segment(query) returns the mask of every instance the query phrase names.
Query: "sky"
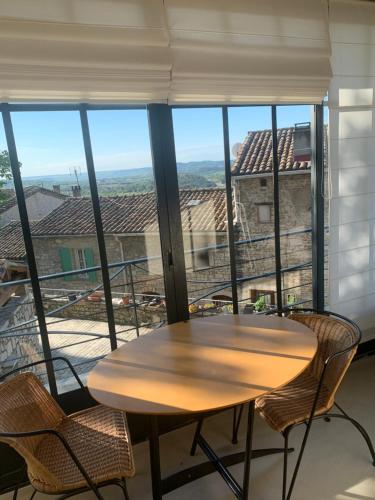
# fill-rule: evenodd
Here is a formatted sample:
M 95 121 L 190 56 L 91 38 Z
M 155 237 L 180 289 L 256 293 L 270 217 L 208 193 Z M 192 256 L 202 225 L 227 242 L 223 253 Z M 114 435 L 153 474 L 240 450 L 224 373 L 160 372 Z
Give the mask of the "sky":
M 68 174 L 75 168 L 82 172 L 86 171 L 81 130 L 78 112 L 66 111 L 62 112 L 12 112 L 12 119 L 19 159 L 22 164 L 21 173 L 23 177 Z M 148 129 L 147 114 L 145 110 L 124 111 L 89 111 L 89 124 L 96 171 L 113 170 L 151 166 L 151 159 Z M 221 110 L 217 108 L 173 109 L 173 121 L 177 161 L 223 160 L 223 148 Z M 249 130 L 271 129 L 271 107 L 237 107 L 229 109 L 229 129 L 231 146 L 242 142 Z M 278 127 L 292 126 L 296 123 L 310 121 L 310 106 L 278 106 L 277 111 L 277 119 Z M 7 149 L 2 125 L 0 121 L 0 151 Z

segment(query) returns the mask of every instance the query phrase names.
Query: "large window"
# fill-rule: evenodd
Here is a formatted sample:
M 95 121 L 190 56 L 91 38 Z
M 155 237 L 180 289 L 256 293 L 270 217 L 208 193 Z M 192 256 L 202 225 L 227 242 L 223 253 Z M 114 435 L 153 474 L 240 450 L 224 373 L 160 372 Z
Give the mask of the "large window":
M 224 158 L 222 118 L 221 108 L 178 108 L 173 110 L 173 121 L 175 141 L 180 202 L 188 295 L 189 311 L 192 317 L 198 315 L 202 316 L 232 311 L 231 298 L 230 263 L 227 232 L 227 215 Z M 227 294 L 227 301 L 217 300 L 216 295 Z
M 312 127 L 323 127 L 323 123 L 312 123 L 311 106 L 169 107 L 165 104 L 146 107 L 67 105 L 2 105 L 5 129 L 0 129 L 1 178 L 0 193 L 0 367 L 2 371 L 52 355 L 68 357 L 84 379 L 97 361 L 112 350 L 160 326 L 169 319 L 232 313 L 261 314 L 288 306 L 309 306 L 316 301 L 316 289 L 321 297 L 325 289 L 313 269 L 319 238 L 312 238 L 312 213 L 325 197 L 311 198 L 313 148 L 323 146 L 313 143 Z M 39 370 L 46 383 L 57 384 L 59 392 L 72 390 L 74 381 L 61 361 L 46 375 L 44 367 Z M 10 163 L 16 175 L 14 182 L 8 178 Z
M 235 260 L 237 284 L 237 292 L 240 312 L 249 313 L 263 313 L 275 307 L 276 301 L 274 217 L 274 209 L 272 141 L 271 107 L 258 107 L 237 107 L 228 109 L 229 121 L 229 132 L 231 156 L 231 186 L 234 203 L 234 220 Z
M 99 195 L 107 257 L 109 265 L 122 264 L 115 266 L 111 272 L 111 287 L 116 335 L 118 345 L 150 332 L 166 320 L 166 307 L 155 189 L 148 128 L 147 109 L 130 110 L 94 110 L 88 112 L 89 126 Z

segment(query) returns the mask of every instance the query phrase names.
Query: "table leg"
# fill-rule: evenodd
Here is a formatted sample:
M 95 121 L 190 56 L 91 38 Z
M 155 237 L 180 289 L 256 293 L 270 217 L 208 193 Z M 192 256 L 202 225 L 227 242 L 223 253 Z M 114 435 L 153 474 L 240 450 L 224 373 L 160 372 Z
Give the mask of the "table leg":
M 248 414 L 247 425 L 246 442 L 244 464 L 243 491 L 243 499 L 248 499 L 250 476 L 250 469 L 252 454 L 252 444 L 254 423 L 255 401 L 251 401 L 248 405 Z
M 162 498 L 161 472 L 160 461 L 159 441 L 158 424 L 158 418 L 155 414 L 150 417 L 149 447 L 150 455 L 151 474 L 152 482 L 152 490 L 153 500 L 161 500 Z

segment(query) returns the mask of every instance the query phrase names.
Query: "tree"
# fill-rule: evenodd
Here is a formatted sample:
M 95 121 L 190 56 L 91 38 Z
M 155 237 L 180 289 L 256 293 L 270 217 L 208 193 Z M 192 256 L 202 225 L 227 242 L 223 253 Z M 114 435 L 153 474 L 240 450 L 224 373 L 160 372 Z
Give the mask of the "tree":
M 0 203 L 8 198 L 8 196 L 1 190 L 7 180 L 11 180 L 12 179 L 12 175 L 9 157 L 8 151 L 4 150 L 0 152 Z M 21 166 L 21 164 L 18 165 Z

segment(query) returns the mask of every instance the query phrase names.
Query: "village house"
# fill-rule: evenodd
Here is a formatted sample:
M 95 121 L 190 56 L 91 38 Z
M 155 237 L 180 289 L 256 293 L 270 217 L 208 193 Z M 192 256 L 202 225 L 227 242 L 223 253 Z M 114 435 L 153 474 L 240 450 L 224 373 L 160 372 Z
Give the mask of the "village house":
M 40 220 L 53 210 L 59 207 L 64 201 L 67 198 L 57 190 L 51 190 L 37 186 L 24 187 L 24 192 L 29 220 L 32 221 Z M 11 190 L 4 190 L 9 194 L 6 200 L 0 203 L 0 227 L 4 226 L 10 222 L 19 220 L 19 215 L 16 196 L 14 192 L 8 192 Z
M 284 270 L 292 269 L 282 274 L 283 304 L 304 302 L 311 297 L 311 232 L 311 184 L 310 180 L 311 160 L 310 123 L 305 123 L 277 130 L 279 167 L 279 200 L 281 243 L 281 265 Z M 250 131 L 238 151 L 237 156 L 232 166 L 232 185 L 235 203 L 235 217 L 238 239 L 250 242 L 237 246 L 237 276 L 241 278 L 251 276 L 256 277 L 274 269 L 274 237 L 273 178 L 272 130 L 268 130 Z M 253 303 L 261 296 L 265 297 L 266 303 L 274 305 L 276 301 L 275 292 L 276 288 L 274 275 L 247 282 L 240 288 L 240 299 L 250 298 Z
M 126 292 L 129 287 L 122 284 L 129 281 L 129 273 L 131 267 L 137 294 L 145 294 L 149 291 L 163 295 L 163 284 L 161 255 L 157 216 L 157 210 L 154 192 L 136 195 L 101 198 L 101 209 L 108 259 L 108 263 L 133 262 L 112 282 L 113 292 Z M 33 228 L 33 241 L 40 275 L 51 274 L 53 270 L 63 272 L 96 266 L 100 262 L 95 230 L 95 225 L 90 198 L 68 198 L 63 205 L 48 215 Z M 186 265 L 189 275 L 201 271 L 203 278 L 205 271 L 212 275 L 210 270 L 223 262 L 223 255 L 218 262 L 215 251 L 209 248 L 226 242 L 225 192 L 221 189 L 193 189 L 180 191 L 180 199 L 186 256 Z M 75 290 L 82 290 L 98 286 L 101 281 L 100 272 L 94 271 L 73 276 L 69 275 L 52 280 L 51 287 Z M 121 267 L 110 270 L 112 275 Z

